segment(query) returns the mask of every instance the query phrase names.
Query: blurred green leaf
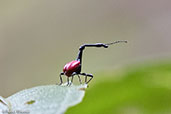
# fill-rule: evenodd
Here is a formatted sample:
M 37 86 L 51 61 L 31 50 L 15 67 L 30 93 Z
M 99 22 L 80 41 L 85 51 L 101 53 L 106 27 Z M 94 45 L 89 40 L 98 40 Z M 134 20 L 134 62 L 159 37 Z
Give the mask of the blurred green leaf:
M 156 63 L 148 63 L 141 65 L 136 65 L 131 67 L 127 67 L 127 69 L 121 73 L 119 74 L 114 73 L 116 72 L 110 72 L 112 73 L 105 72 L 101 74 L 103 78 L 96 83 L 86 90 L 87 91 L 84 100 L 78 105 L 69 109 L 66 113 L 67 114 L 171 114 L 171 62 L 167 61 L 168 62 Z
M 36 87 L 29 89 L 24 90 L 17 93 L 5 99 L 1 97 L 0 100 L 1 100 L 0 105 L 0 109 L 5 112 L 5 111 L 9 113 L 9 111 L 12 113 L 19 113 L 38 114 L 60 114 L 65 112 L 68 107 L 75 105 L 81 102 L 85 92 L 84 90 L 86 87 L 86 85 L 74 86 L 67 86 L 49 85 L 45 85 L 47 86 L 42 86 Z

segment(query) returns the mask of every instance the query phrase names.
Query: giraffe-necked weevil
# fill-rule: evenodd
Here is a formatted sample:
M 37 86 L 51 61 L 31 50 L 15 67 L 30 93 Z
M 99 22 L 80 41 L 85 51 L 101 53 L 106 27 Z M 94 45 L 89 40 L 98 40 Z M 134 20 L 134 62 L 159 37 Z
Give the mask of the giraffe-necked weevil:
M 60 82 L 59 86 L 60 85 L 63 83 L 62 76 L 62 75 L 66 75 L 67 77 L 67 82 L 68 84 L 66 85 L 69 85 L 69 77 L 73 77 L 71 79 L 71 83 L 73 82 L 73 78 L 76 74 L 78 76 L 80 84 L 82 83 L 81 80 L 80 75 L 85 76 L 85 83 L 87 84 L 92 80 L 93 76 L 92 74 L 82 73 L 81 74 L 82 59 L 83 49 L 84 51 L 85 47 L 99 47 L 108 48 L 108 46 L 113 44 L 120 43 L 127 43 L 127 41 L 115 41 L 115 42 L 103 44 L 103 43 L 87 44 L 85 44 L 81 46 L 80 46 L 78 55 L 77 59 L 72 61 L 68 63 L 64 66 L 63 71 L 64 72 L 60 73 Z M 91 77 L 90 78 L 87 82 L 87 77 Z

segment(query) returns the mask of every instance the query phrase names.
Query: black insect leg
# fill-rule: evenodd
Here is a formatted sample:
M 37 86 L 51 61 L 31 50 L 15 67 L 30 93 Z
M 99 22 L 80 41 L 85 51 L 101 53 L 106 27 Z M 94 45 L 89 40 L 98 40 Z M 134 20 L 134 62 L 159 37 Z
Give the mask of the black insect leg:
M 73 82 L 74 75 L 72 75 L 71 78 L 71 84 L 70 82 L 68 86 L 72 86 L 71 85 Z M 69 77 L 68 76 L 68 78 L 69 78 Z
M 63 71 L 62 73 L 60 73 L 59 77 L 60 75 L 60 84 L 59 84 L 60 86 L 63 82 L 62 77 L 62 75 L 64 75 Z
M 79 74 L 85 76 L 85 83 L 87 84 L 92 80 L 93 76 L 92 74 L 81 73 Z M 90 78 L 87 82 L 87 77 L 91 77 Z
M 71 79 L 71 83 L 73 83 L 74 74 Z
M 70 83 L 69 82 L 69 77 L 67 77 L 67 85 L 68 87 Z
M 82 84 L 81 78 L 80 78 L 79 74 L 77 74 L 79 79 L 80 84 Z
M 87 76 L 85 76 L 85 84 L 87 81 Z
M 85 83 L 87 84 L 92 80 L 93 76 L 92 74 L 87 74 L 88 77 L 92 77 L 88 80 L 89 81 Z

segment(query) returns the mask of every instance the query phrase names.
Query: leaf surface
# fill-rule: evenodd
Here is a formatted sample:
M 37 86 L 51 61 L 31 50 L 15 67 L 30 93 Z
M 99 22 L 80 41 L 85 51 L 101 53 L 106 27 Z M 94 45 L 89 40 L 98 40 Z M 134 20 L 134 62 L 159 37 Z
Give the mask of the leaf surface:
M 61 86 L 55 85 L 45 85 L 47 86 L 42 86 L 34 87 L 29 89 L 23 90 L 7 98 L 8 99 L 1 98 L 3 102 L 0 103 L 0 109 L 4 109 L 7 110 L 6 107 L 8 107 L 8 110 L 12 112 L 20 111 L 21 113 L 38 114 L 61 114 L 65 112 L 68 107 L 75 105 L 81 102 L 83 97 L 85 93 L 84 89 L 88 86 L 87 85 L 73 86 L 75 85 L 69 86 L 64 86 L 66 85 Z M 9 101 L 9 105 L 8 103 Z

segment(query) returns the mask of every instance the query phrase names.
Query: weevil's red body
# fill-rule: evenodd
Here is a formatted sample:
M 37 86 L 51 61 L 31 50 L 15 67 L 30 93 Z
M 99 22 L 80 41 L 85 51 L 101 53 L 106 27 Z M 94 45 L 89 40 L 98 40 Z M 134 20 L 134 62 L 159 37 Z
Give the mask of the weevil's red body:
M 72 61 L 66 64 L 63 69 L 64 74 L 69 77 L 75 72 L 77 72 L 80 66 L 80 61 L 75 60 L 73 61 Z

